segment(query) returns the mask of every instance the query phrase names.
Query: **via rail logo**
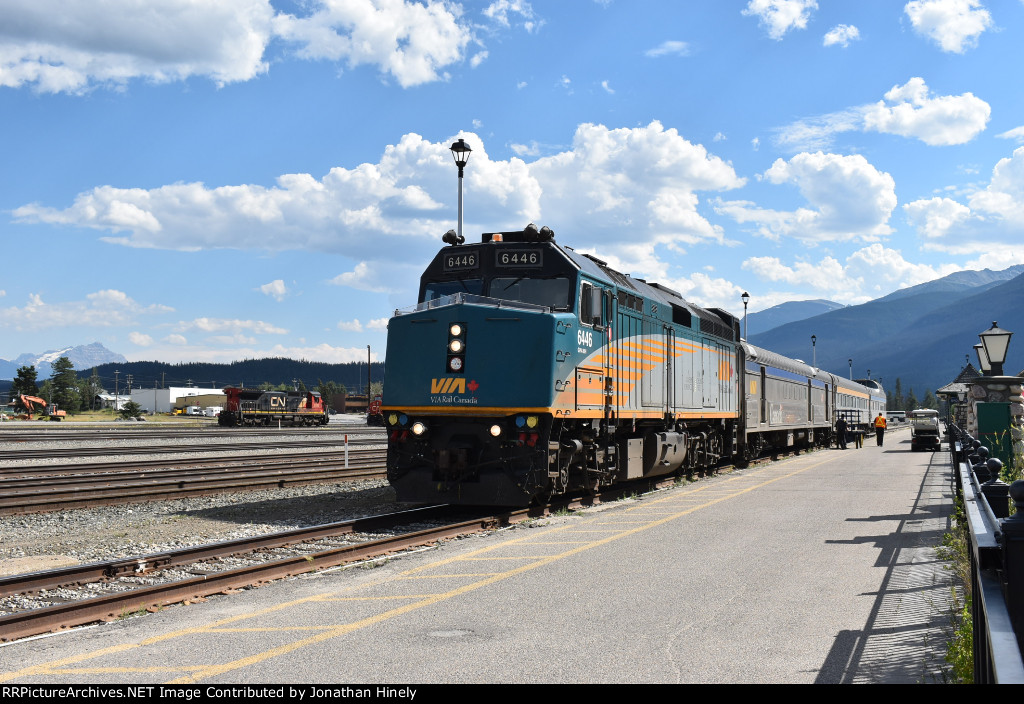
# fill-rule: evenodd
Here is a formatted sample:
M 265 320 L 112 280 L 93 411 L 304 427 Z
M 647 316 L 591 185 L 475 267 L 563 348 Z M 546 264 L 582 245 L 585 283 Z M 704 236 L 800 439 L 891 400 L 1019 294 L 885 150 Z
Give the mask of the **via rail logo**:
M 431 390 L 430 403 L 435 404 L 446 404 L 477 405 L 479 402 L 474 392 L 481 386 L 474 380 L 467 382 L 465 378 L 453 377 L 431 378 Z M 472 395 L 467 397 L 467 391 Z

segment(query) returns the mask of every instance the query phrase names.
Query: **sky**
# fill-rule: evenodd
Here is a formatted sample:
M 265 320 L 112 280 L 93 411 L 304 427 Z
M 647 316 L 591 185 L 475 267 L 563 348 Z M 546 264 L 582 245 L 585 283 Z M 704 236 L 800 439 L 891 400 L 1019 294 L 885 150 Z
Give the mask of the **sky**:
M 229 362 L 277 355 L 332 363 L 384 358 L 387 318 L 416 302 L 419 275 L 457 222 L 458 178 L 449 146 L 461 137 L 473 148 L 464 179 L 464 230 L 471 243 L 483 232 L 550 226 L 560 243 L 599 256 L 620 271 L 669 286 L 694 303 L 742 313 L 741 293 L 750 292 L 750 313 L 792 300 L 825 299 L 853 305 L 963 269 L 1001 269 L 1024 262 L 1024 2 L 965 0 L 850 2 L 846 0 L 491 0 L 456 2 L 418 0 L 3 0 L 0 17 L 0 359 L 97 341 L 132 360 Z

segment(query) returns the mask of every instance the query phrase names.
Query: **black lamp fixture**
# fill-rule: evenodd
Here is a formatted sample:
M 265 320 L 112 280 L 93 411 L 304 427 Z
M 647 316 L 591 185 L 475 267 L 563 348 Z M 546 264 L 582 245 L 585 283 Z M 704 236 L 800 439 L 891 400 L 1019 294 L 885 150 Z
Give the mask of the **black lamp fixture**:
M 992 371 L 991 365 L 983 344 L 982 343 L 978 343 L 973 346 L 978 358 L 979 366 L 983 376 L 990 376 Z
M 458 199 L 458 226 L 457 235 L 460 240 L 463 240 L 463 183 L 464 169 L 468 162 L 472 150 L 461 137 L 459 140 L 451 145 L 450 149 L 458 169 L 459 188 Z
M 849 370 L 849 377 L 851 381 L 852 379 L 852 358 L 850 358 L 849 360 L 848 358 Z
M 1003 376 L 1003 364 L 1006 359 L 1009 342 L 1013 333 L 999 328 L 994 320 L 991 328 L 979 334 L 985 353 L 991 366 L 992 376 Z
M 750 298 L 749 292 L 744 291 L 741 296 L 744 308 L 744 331 L 743 338 L 747 340 L 747 308 Z
M 812 334 L 811 338 L 812 344 L 812 366 L 817 369 L 816 360 L 816 335 Z

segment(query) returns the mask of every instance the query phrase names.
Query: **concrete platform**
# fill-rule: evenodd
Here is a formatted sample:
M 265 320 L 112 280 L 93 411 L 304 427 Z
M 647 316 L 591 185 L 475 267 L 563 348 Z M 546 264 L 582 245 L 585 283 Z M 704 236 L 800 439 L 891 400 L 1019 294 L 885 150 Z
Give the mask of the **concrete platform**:
M 911 453 L 907 431 L 888 432 L 885 447 L 820 451 L 590 511 L 460 540 L 370 568 L 350 569 L 291 580 L 142 617 L 0 647 L 0 683 L 356 683 L 925 683 L 941 681 L 950 576 L 933 552 L 949 526 L 952 503 L 948 452 Z

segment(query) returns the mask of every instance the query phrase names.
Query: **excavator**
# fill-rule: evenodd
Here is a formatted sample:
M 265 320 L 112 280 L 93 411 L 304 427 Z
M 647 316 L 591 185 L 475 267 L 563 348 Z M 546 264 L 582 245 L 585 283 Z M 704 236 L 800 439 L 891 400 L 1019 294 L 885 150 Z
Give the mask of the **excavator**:
M 23 395 L 19 395 L 19 399 L 22 405 L 26 408 L 28 414 L 18 417 L 23 419 L 32 420 L 32 414 L 37 407 L 42 407 L 42 411 L 38 414 L 41 416 L 46 416 L 52 421 L 61 421 L 66 417 L 67 413 L 63 410 L 59 410 L 56 404 L 49 404 L 43 399 L 38 397 Z

